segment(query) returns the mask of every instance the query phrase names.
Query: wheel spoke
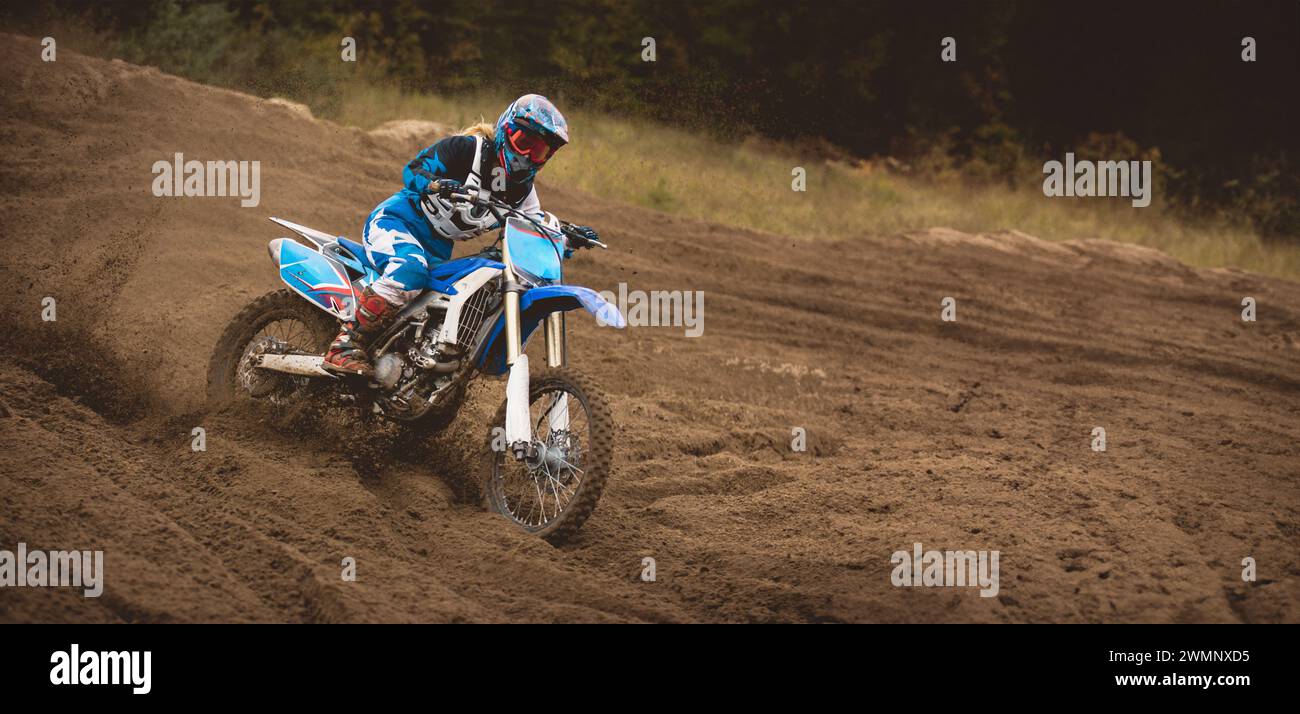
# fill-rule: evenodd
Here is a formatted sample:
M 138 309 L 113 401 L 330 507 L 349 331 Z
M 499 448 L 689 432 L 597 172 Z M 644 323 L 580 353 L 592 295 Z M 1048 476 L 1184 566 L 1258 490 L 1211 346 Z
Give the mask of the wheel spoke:
M 297 317 L 283 317 L 270 321 L 257 331 L 249 342 L 236 367 L 236 383 L 255 398 L 265 398 L 279 405 L 296 394 L 308 381 L 254 368 L 249 361 L 255 350 L 270 353 L 296 352 L 315 353 L 321 348 L 316 342 L 310 325 Z
M 531 468 L 524 462 L 516 461 L 505 454 L 499 454 L 494 462 L 494 482 L 502 508 L 515 521 L 531 529 L 542 528 L 560 518 L 577 496 L 585 477 L 583 462 L 586 440 L 590 438 L 589 415 L 582 400 L 567 389 L 559 388 L 545 391 L 530 400 L 533 442 L 547 450 L 540 462 Z M 561 400 L 569 399 L 567 428 L 558 429 L 548 418 Z

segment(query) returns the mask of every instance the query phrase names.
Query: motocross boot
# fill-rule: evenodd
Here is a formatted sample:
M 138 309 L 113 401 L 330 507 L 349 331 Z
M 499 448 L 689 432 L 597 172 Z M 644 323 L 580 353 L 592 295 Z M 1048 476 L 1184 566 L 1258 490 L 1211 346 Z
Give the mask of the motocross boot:
M 367 351 L 370 341 L 392 326 L 401 308 L 392 304 L 367 287 L 359 297 L 354 321 L 344 322 L 340 332 L 331 345 L 324 358 L 323 368 L 338 373 L 359 375 L 370 378 L 375 374 Z

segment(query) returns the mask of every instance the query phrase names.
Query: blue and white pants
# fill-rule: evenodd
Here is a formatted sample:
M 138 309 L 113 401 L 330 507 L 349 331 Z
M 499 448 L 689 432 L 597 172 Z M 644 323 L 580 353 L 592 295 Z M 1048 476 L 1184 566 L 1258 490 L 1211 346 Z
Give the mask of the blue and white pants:
M 430 268 L 443 260 L 431 255 L 415 237 L 411 228 L 404 219 L 382 212 L 375 212 L 367 223 L 362 236 L 368 259 L 379 269 L 382 277 L 371 286 L 375 293 L 394 305 L 403 306 L 419 294 L 427 287 Z

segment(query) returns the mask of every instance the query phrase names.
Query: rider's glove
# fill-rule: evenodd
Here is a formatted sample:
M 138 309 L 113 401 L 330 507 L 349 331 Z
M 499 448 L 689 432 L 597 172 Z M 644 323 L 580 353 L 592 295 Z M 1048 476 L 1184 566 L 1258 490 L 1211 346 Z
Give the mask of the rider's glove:
M 449 199 L 454 194 L 463 189 L 463 184 L 457 180 L 445 178 L 441 178 L 434 182 L 429 183 L 428 192 L 437 194 L 440 198 Z
M 570 239 L 570 246 L 574 248 L 580 248 L 589 247 L 599 240 L 599 234 L 595 229 L 587 226 L 575 226 L 569 226 L 566 232 Z

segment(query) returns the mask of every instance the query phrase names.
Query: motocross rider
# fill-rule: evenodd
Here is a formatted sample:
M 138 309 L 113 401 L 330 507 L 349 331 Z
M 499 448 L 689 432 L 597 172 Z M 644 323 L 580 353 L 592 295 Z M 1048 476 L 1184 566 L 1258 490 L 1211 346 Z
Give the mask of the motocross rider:
M 345 322 L 326 354 L 323 366 L 335 372 L 372 377 L 374 372 L 367 350 L 370 341 L 390 327 L 403 307 L 426 288 L 431 268 L 451 257 L 452 241 L 470 238 L 498 227 L 496 218 L 484 208 L 452 199 L 452 191 L 465 191 L 502 200 L 522 211 L 541 216 L 546 223 L 557 227 L 558 221 L 541 210 L 533 178 L 557 150 L 569 142 L 567 122 L 557 108 L 543 96 L 529 93 L 516 99 L 501 115 L 494 125 L 481 124 L 440 140 L 419 153 L 403 170 L 404 187 L 376 207 L 367 220 L 362 237 L 367 256 L 383 276 L 362 291 L 353 321 Z M 571 228 L 568 248 L 580 247 L 599 236 L 590 227 Z

